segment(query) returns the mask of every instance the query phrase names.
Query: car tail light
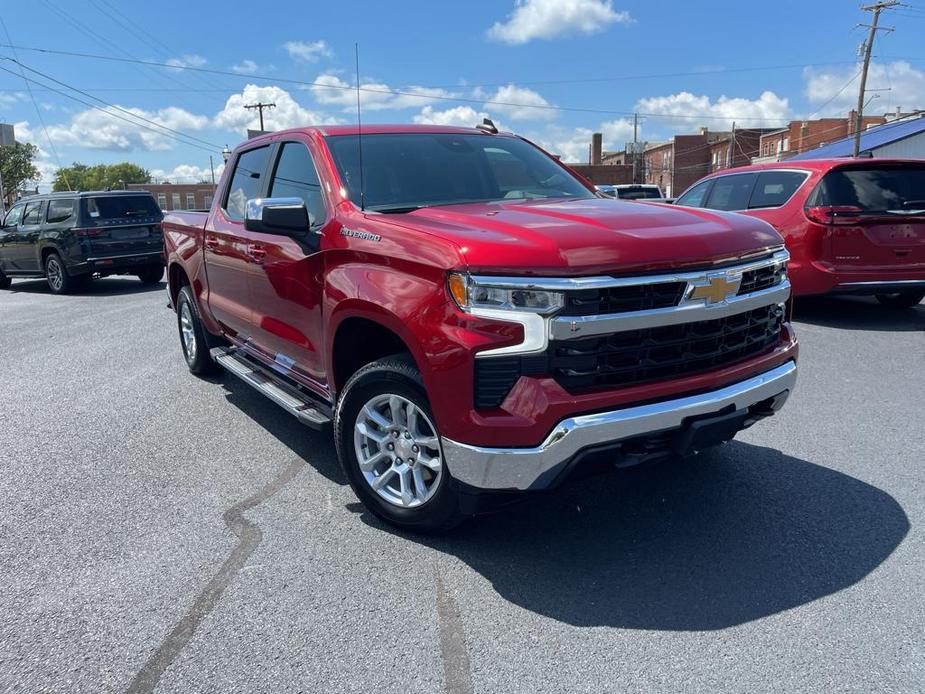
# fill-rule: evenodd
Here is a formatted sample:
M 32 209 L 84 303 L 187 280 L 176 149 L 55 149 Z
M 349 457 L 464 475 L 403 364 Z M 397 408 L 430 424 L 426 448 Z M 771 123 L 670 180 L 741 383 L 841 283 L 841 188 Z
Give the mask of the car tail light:
M 76 228 L 72 230 L 77 236 L 86 237 L 94 237 L 99 236 L 105 233 L 105 229 L 101 228 Z
M 861 220 L 860 213 L 864 210 L 855 206 L 814 206 L 805 208 L 806 215 L 810 220 L 820 224 L 831 225 L 836 225 L 840 224 L 849 225 L 858 224 Z

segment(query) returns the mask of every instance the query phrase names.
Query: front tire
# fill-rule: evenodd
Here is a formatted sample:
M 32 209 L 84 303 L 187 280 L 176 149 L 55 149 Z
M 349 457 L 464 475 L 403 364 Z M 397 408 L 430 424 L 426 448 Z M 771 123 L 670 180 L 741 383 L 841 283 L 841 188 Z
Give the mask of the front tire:
M 137 276 L 141 283 L 147 285 L 152 285 L 160 283 L 164 274 L 164 267 L 160 265 L 147 266 L 137 273 Z
M 346 384 L 335 413 L 335 436 L 340 462 L 354 492 L 368 510 L 387 523 L 403 529 L 424 533 L 443 532 L 460 523 L 465 517 L 461 510 L 459 493 L 445 463 L 440 440 L 420 374 L 408 355 L 398 355 L 374 362 L 360 369 Z
M 211 342 L 203 325 L 189 286 L 184 286 L 179 291 L 177 301 L 177 317 L 180 340 L 184 358 L 191 373 L 198 375 L 203 375 L 217 372 L 220 368 L 213 360 L 210 353 Z
M 908 291 L 888 294 L 877 294 L 876 298 L 882 305 L 895 308 L 910 308 L 919 304 L 925 297 L 925 291 Z
M 56 252 L 52 252 L 46 257 L 45 264 L 45 270 L 46 280 L 52 293 L 58 295 L 67 294 L 73 291 L 78 287 L 78 283 L 68 272 L 61 258 Z

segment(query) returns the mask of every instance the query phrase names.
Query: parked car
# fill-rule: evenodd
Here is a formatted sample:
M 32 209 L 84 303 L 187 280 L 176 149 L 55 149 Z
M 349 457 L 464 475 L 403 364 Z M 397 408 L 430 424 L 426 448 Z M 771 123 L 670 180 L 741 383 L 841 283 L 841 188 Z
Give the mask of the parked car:
M 332 427 L 341 464 L 355 493 L 372 513 L 395 525 L 422 531 L 447 529 L 498 494 L 552 488 L 576 470 L 599 464 L 628 465 L 714 446 L 780 408 L 795 385 L 797 345 L 789 319 L 787 256 L 781 237 L 766 223 L 743 216 L 606 200 L 552 157 L 518 136 L 448 126 L 364 126 L 338 126 L 297 129 L 260 136 L 240 145 L 229 159 L 209 213 L 168 212 L 163 220 L 170 300 L 177 312 L 180 343 L 188 370 L 199 375 L 220 365 L 312 427 Z
M 150 193 L 133 191 L 93 191 L 43 194 L 27 197 L 15 203 L 5 215 L 0 232 L 0 288 L 10 288 L 12 278 L 45 277 L 52 292 L 60 295 L 78 288 L 94 277 L 114 275 L 136 275 L 145 284 L 155 284 L 162 279 L 164 272 L 163 244 L 160 224 L 163 215 Z
M 620 199 L 629 200 L 664 201 L 665 199 L 664 194 L 658 185 L 651 184 L 621 184 L 613 186 L 614 192 L 614 196 Z
M 791 256 L 789 272 L 795 295 L 830 294 L 874 295 L 884 305 L 903 307 L 918 305 L 925 296 L 925 162 L 872 159 L 830 159 L 783 162 L 742 167 L 714 174 L 694 184 L 676 200 L 677 205 L 736 211 L 771 223 L 783 236 Z
M 610 197 L 617 198 L 615 186 L 610 184 L 600 184 L 594 186 L 596 191 Z

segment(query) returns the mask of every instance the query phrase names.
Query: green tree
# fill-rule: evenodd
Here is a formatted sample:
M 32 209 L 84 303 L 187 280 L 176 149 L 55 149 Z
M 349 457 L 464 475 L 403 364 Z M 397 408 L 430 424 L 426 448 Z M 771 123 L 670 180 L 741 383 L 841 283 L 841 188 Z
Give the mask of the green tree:
M 56 173 L 52 189 L 56 191 L 73 190 L 88 190 L 121 189 L 125 183 L 150 183 L 150 172 L 134 163 L 124 162 L 110 165 L 104 164 L 99 164 L 91 166 L 75 162 L 72 166 L 60 169 Z
M 5 202 L 9 203 L 13 198 L 14 191 L 27 183 L 38 181 L 40 177 L 40 173 L 34 162 L 38 149 L 35 145 L 27 143 L 15 143 L 14 145 L 0 146 L 0 176 L 2 176 L 3 191 L 6 197 Z

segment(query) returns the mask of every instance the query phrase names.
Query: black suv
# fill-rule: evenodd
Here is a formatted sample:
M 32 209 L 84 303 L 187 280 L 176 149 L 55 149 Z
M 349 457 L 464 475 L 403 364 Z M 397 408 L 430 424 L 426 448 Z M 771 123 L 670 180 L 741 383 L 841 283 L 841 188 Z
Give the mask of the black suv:
M 161 226 L 162 214 L 151 193 L 135 191 L 101 191 L 57 193 L 31 196 L 18 201 L 7 212 L 0 227 L 0 288 L 9 288 L 13 277 L 45 277 L 52 291 L 57 294 L 74 290 L 94 277 L 120 274 L 136 275 L 143 283 L 152 284 L 161 281 L 164 270 L 163 245 Z

